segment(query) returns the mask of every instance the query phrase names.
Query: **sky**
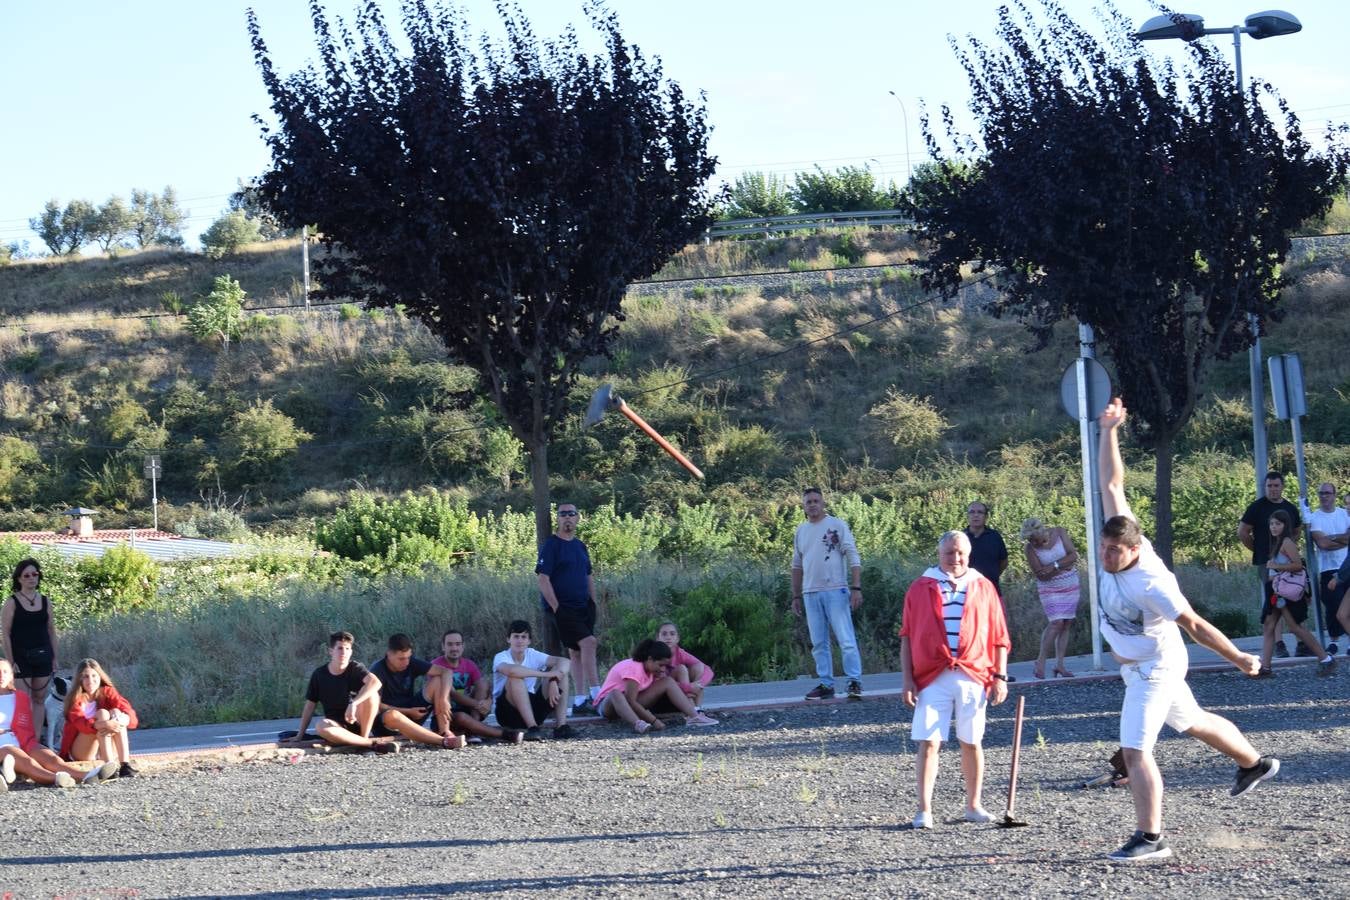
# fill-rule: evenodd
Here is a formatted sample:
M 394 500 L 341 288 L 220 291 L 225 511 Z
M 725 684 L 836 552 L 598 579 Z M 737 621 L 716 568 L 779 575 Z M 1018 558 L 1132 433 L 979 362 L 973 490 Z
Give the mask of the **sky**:
M 32 251 L 46 250 L 27 225 L 49 199 L 102 201 L 138 188 L 158 191 L 171 184 L 188 212 L 188 246 L 223 210 L 239 179 L 258 175 L 270 162 L 253 115 L 268 116 L 269 102 L 252 58 L 245 23 L 246 4 L 232 1 L 128 0 L 118 3 L 0 0 L 0 82 L 7 87 L 0 129 L 0 243 L 28 240 Z M 627 40 L 663 60 L 665 73 L 690 93 L 704 91 L 720 179 L 730 182 L 746 171 L 792 172 L 849 165 L 867 166 L 884 180 L 904 181 L 909 167 L 926 159 L 919 117 L 945 103 L 963 111 L 970 93 L 947 36 L 993 38 L 999 4 L 990 0 L 838 0 L 828 3 L 787 0 L 609 0 Z M 1274 83 L 1311 132 L 1325 121 L 1350 122 L 1350 9 L 1339 0 L 1290 0 L 1305 29 L 1298 34 L 1242 43 L 1244 74 Z M 253 5 L 277 67 L 289 74 L 317 56 L 305 0 L 256 0 Z M 581 0 L 521 0 L 520 6 L 540 37 L 556 35 L 570 23 L 589 36 Z M 1181 10 L 1204 15 L 1208 26 L 1229 26 L 1266 7 L 1223 0 L 1189 3 Z M 465 5 L 473 31 L 493 30 L 498 20 L 490 0 L 469 0 Z M 1117 0 L 1116 7 L 1138 25 L 1158 12 L 1149 0 Z M 1079 22 L 1093 22 L 1093 0 L 1065 0 L 1064 6 Z M 329 13 L 349 18 L 357 0 L 326 0 Z M 1148 44 L 1157 55 L 1172 52 L 1181 42 L 1161 41 Z M 1231 60 L 1232 38 L 1217 38 Z M 396 21 L 397 2 L 380 0 Z

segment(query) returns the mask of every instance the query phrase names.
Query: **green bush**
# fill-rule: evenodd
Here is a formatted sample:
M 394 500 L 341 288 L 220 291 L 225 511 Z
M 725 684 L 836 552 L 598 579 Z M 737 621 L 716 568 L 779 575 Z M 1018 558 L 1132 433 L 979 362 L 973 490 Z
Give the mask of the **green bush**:
M 11 505 L 27 502 L 36 496 L 38 487 L 36 480 L 44 468 L 37 448 L 23 439 L 10 435 L 0 435 L 0 504 Z
M 243 518 L 232 510 L 226 509 L 208 509 L 195 514 L 185 521 L 176 525 L 174 531 L 182 537 L 191 538 L 203 538 L 211 540 L 238 541 L 249 537 L 249 530 Z
M 352 303 L 344 303 L 339 305 L 338 310 L 339 321 L 346 322 L 361 318 L 362 310 L 359 305 Z
M 770 585 L 752 586 L 739 579 L 729 577 L 699 585 L 686 591 L 671 590 L 670 596 L 671 618 L 681 630 L 681 642 L 723 677 L 775 679 L 792 672 L 795 664 L 792 627 L 785 617 L 781 594 Z M 649 632 L 654 634 L 656 622 Z
M 234 414 L 231 418 L 221 440 L 224 459 L 236 476 L 247 482 L 275 480 L 279 474 L 279 464 L 294 454 L 301 444 L 311 439 L 312 435 L 297 426 L 289 416 L 274 408 L 271 399 L 260 400 Z
M 896 447 L 902 451 L 916 451 L 933 447 L 951 426 L 929 399 L 916 397 L 892 389 L 888 389 L 885 400 L 873 406 L 867 415 L 876 421 L 881 432 Z
M 241 210 L 235 210 L 220 217 L 203 232 L 200 238 L 204 254 L 211 259 L 218 259 L 237 252 L 243 246 L 261 241 L 261 233 L 259 223 Z
M 328 522 L 321 522 L 316 527 L 315 540 L 321 548 L 353 560 L 375 559 L 405 566 L 415 562 L 425 562 L 439 554 L 448 563 L 454 560 L 453 553 L 471 551 L 480 526 L 479 520 L 463 503 L 455 504 L 439 494 L 428 492 L 387 500 L 365 493 L 354 494 L 348 504 L 336 511 Z M 430 542 L 409 541 L 416 535 Z M 440 548 L 434 553 L 430 550 L 432 546 Z
M 192 335 L 202 342 L 219 339 L 225 347 L 240 336 L 243 325 L 243 302 L 245 292 L 237 281 L 228 275 L 221 275 L 214 279 L 212 291 L 201 301 L 193 306 L 188 312 L 188 329 Z
M 141 609 L 150 605 L 155 598 L 159 574 L 158 567 L 149 556 L 126 545 L 109 548 L 101 557 L 81 559 L 76 566 L 78 580 L 81 590 L 81 599 L 88 614 L 98 617 Z

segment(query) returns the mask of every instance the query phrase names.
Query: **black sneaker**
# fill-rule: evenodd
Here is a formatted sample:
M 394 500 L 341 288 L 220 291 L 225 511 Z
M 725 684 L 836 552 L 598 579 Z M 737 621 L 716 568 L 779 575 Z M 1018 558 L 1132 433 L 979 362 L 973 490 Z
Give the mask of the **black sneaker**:
M 806 700 L 822 700 L 833 699 L 835 696 L 835 691 L 833 687 L 827 686 L 823 683 L 817 685 L 814 689 L 807 693 L 805 697 Z
M 863 691 L 860 682 L 856 680 L 852 680 L 848 683 L 847 694 L 847 699 L 855 701 L 862 700 L 863 696 Z
M 539 726 L 534 726 L 525 730 L 523 737 L 523 741 L 536 742 L 543 741 L 545 738 Z
M 589 699 L 581 703 L 573 706 L 570 713 L 570 717 L 590 718 L 599 717 L 599 713 Z
M 1230 792 L 1231 796 L 1236 797 L 1241 796 L 1251 791 L 1260 783 L 1273 777 L 1279 772 L 1280 762 L 1276 757 L 1262 756 L 1256 765 L 1250 768 L 1238 767 L 1234 785 Z
M 1339 649 L 1338 645 L 1335 641 L 1331 641 L 1325 648 L 1327 653 L 1328 654 L 1334 657 L 1337 653 Z
M 1117 861 L 1136 862 L 1168 858 L 1172 856 L 1172 850 L 1161 836 L 1155 841 L 1150 841 L 1146 839 L 1142 831 L 1135 831 L 1131 838 L 1122 846 L 1108 855 L 1109 859 Z
M 1286 646 L 1283 640 L 1275 642 L 1274 654 L 1274 658 L 1285 659 L 1289 658 L 1290 655 Z
M 400 752 L 401 747 L 395 740 L 377 740 L 372 744 L 371 749 L 378 754 L 396 754 Z
M 552 732 L 552 738 L 556 740 L 561 740 L 570 739 L 576 737 L 578 733 L 570 724 L 565 723 L 555 727 Z
M 1306 644 L 1301 641 L 1299 641 L 1296 646 L 1294 653 L 1295 657 L 1311 657 L 1315 655 Z
M 130 762 L 123 762 L 120 766 L 117 775 L 118 779 L 135 777 L 139 772 L 132 766 Z

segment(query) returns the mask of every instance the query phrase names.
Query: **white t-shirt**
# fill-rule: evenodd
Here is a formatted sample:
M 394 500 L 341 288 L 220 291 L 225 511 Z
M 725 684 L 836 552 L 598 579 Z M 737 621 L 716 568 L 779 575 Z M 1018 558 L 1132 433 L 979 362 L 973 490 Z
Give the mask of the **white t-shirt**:
M 1309 530 L 1319 532 L 1329 537 L 1340 536 L 1350 529 L 1350 515 L 1343 507 L 1337 507 L 1331 512 L 1325 512 L 1320 509 L 1313 510 L 1307 518 Z M 1334 571 L 1340 567 L 1347 555 L 1347 547 L 1333 550 L 1316 549 L 1318 572 Z
M 549 655 L 533 648 L 526 648 L 522 662 L 518 662 L 513 658 L 509 648 L 495 655 L 492 662 L 493 682 L 493 695 L 494 699 L 500 696 L 506 685 L 507 677 L 498 671 L 499 667 L 503 665 L 519 665 L 531 669 L 543 671 L 548 665 Z M 525 678 L 526 689 L 531 693 L 535 691 L 538 677 Z
M 803 592 L 808 593 L 849 587 L 850 569 L 861 564 L 854 537 L 846 523 L 835 517 L 827 515 L 818 522 L 804 521 L 795 531 L 793 545 L 792 568 L 803 572 Z
M 1191 609 L 1173 574 L 1156 554 L 1147 538 L 1143 538 L 1136 565 L 1117 573 L 1099 572 L 1099 607 L 1101 632 L 1117 656 L 1139 662 L 1185 654 L 1185 648 L 1176 619 Z

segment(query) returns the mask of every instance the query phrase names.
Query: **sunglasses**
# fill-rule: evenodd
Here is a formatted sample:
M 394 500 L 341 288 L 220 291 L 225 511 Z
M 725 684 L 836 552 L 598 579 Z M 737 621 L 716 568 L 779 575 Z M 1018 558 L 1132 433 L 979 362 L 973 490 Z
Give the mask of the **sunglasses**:
M 558 512 L 558 516 L 563 517 L 574 517 L 578 516 L 578 512 L 574 510 L 565 510 Z

